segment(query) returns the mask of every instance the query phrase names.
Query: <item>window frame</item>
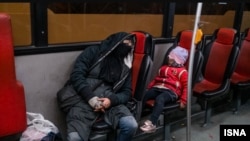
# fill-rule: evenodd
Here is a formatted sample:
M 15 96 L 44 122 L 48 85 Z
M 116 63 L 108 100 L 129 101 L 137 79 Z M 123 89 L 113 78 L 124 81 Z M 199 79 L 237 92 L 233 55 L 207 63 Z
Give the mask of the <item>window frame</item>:
M 48 45 L 48 41 L 47 8 L 47 4 L 51 2 L 83 2 L 82 0 L 35 0 L 2 0 L 0 3 L 5 2 L 30 2 L 31 22 L 31 46 L 25 46 L 15 47 L 15 55 L 22 55 L 37 54 L 57 52 L 63 52 L 80 50 L 84 50 L 87 46 L 91 45 L 95 45 L 100 43 L 100 41 L 94 42 L 88 42 L 76 43 L 64 44 Z M 185 0 L 170 0 L 164 4 L 163 14 L 162 33 L 161 37 L 153 37 L 159 41 L 165 38 L 172 38 L 175 36 L 172 36 L 174 21 L 175 6 L 178 2 L 182 2 Z M 242 20 L 242 15 L 244 8 L 245 1 L 239 2 L 236 10 L 234 19 L 233 28 L 240 31 L 241 24 Z M 101 0 L 85 0 L 84 2 L 97 2 Z M 133 1 L 131 0 L 122 0 L 118 2 L 126 2 Z M 116 2 L 118 1 L 113 0 L 109 0 L 109 2 Z M 224 0 L 223 2 L 232 2 L 230 1 Z M 163 2 L 159 0 L 155 2 Z M 194 2 L 200 2 L 198 1 L 191 1 Z M 216 2 L 218 1 L 213 1 Z

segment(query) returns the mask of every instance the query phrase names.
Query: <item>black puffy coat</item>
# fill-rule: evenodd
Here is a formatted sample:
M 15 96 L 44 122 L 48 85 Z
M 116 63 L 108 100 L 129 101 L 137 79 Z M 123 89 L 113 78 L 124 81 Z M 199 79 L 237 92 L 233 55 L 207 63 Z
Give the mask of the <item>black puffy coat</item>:
M 73 132 L 78 132 L 81 137 L 85 141 L 87 141 L 89 137 L 91 131 L 91 127 L 97 117 L 102 113 L 98 112 L 94 112 L 92 107 L 89 107 L 88 100 L 95 96 L 102 97 L 106 97 L 110 99 L 111 103 L 111 108 L 105 111 L 105 119 L 107 123 L 110 123 L 113 128 L 116 128 L 120 117 L 132 115 L 128 109 L 124 105 L 128 102 L 131 97 L 132 93 L 131 78 L 130 70 L 125 64 L 123 67 L 120 78 L 123 79 L 125 76 L 126 78 L 114 92 L 113 87 L 115 84 L 106 83 L 99 79 L 100 67 L 100 63 L 91 70 L 90 69 L 93 64 L 96 63 L 99 58 L 105 54 L 110 50 L 119 42 L 125 39 L 123 38 L 130 35 L 124 32 L 119 32 L 110 36 L 99 45 L 97 46 L 91 46 L 87 48 L 78 56 L 71 74 L 70 81 L 77 93 L 81 96 L 82 100 L 71 108 L 69 112 L 66 119 L 67 121 L 68 133 Z

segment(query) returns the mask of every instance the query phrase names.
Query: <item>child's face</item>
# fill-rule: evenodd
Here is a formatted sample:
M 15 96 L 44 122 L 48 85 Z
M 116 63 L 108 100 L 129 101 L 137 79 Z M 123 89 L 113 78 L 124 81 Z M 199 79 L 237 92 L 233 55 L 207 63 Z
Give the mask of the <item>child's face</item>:
M 168 65 L 172 65 L 175 61 L 175 60 L 169 57 L 168 58 Z

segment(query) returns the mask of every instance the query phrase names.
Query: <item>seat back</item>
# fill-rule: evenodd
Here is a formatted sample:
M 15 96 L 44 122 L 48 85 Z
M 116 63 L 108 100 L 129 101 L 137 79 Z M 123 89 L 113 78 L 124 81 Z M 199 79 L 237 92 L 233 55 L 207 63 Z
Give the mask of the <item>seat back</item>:
M 191 48 L 191 46 L 193 31 L 191 30 L 184 30 L 180 32 L 179 32 L 177 36 L 177 45 L 182 47 L 188 50 L 189 52 Z
M 152 69 L 153 60 L 152 62 L 153 54 L 153 47 L 152 36 L 148 33 L 140 31 L 134 31 L 136 32 L 131 32 L 135 35 L 136 39 L 136 43 L 135 46 L 133 62 L 132 67 L 132 89 L 133 97 L 138 101 L 137 103 L 137 107 L 136 120 L 139 121 L 141 116 L 142 106 L 142 102 L 146 89 L 147 86 L 149 82 L 150 76 Z
M 232 82 L 235 83 L 244 82 L 248 82 L 250 79 L 250 67 L 249 63 L 250 59 L 250 28 L 248 28 L 247 30 L 246 28 L 244 35 L 243 33 L 240 49 L 240 51 L 236 65 L 235 71 L 234 72 L 232 76 Z
M 191 44 L 192 40 L 193 32 L 192 30 L 183 30 L 179 32 L 178 32 L 174 43 L 172 47 L 167 51 L 166 55 L 168 55 L 172 49 L 176 47 L 176 46 L 180 46 L 188 50 L 188 51 L 190 55 L 191 48 Z M 188 70 L 189 61 L 189 56 L 185 64 L 185 66 Z M 198 57 L 198 59 L 200 55 L 199 54 L 201 53 L 195 53 L 195 54 L 197 57 L 194 58 L 196 59 Z M 200 46 L 201 45 L 199 41 L 197 44 L 197 46 Z M 200 61 L 199 60 L 195 60 L 195 61 L 195 63 L 199 63 L 200 62 L 196 62 L 196 61 Z M 199 47 L 196 47 L 196 51 L 197 51 Z M 165 61 L 164 63 L 166 63 Z
M 237 31 L 231 28 L 221 28 L 216 31 L 214 35 L 215 39 L 206 46 L 204 54 L 205 54 L 205 61 L 203 69 L 204 74 L 204 78 L 212 82 L 217 83 L 222 83 L 222 81 L 229 77 L 232 70 L 235 63 L 236 56 L 236 52 L 238 52 Z
M 180 46 L 188 50 L 190 57 L 191 45 L 192 40 L 193 32 L 192 30 L 183 30 L 179 32 L 178 32 L 174 43 L 172 47 L 167 52 L 165 56 L 165 58 L 167 58 L 167 57 L 171 50 L 177 46 Z M 192 72 L 193 78 L 193 83 L 197 80 L 200 72 L 199 72 L 201 68 L 203 60 L 203 56 L 201 51 L 200 51 L 198 46 L 199 46 L 202 44 L 199 42 L 196 47 L 194 55 L 193 70 L 193 74 Z M 189 64 L 189 56 L 188 58 L 185 64 L 184 64 L 187 70 L 188 70 Z M 165 59 L 164 59 L 163 63 L 166 64 L 167 59 Z M 191 85 L 193 86 L 193 84 Z
M 192 41 L 193 31 L 191 30 L 184 30 L 178 33 L 180 34 L 179 40 L 177 37 L 178 43 L 178 45 L 188 50 L 190 56 L 191 47 L 191 43 Z M 198 68 L 196 68 L 201 66 L 201 62 L 203 61 L 202 56 L 203 58 L 201 51 L 199 49 L 201 45 L 201 41 L 197 42 L 195 49 L 194 66 L 194 72 L 195 70 L 194 74 L 198 74 L 195 72 L 200 69 Z M 185 66 L 188 70 L 189 61 L 189 56 L 185 64 Z
M 175 40 L 173 44 L 166 53 L 167 56 L 171 51 L 173 49 L 177 46 L 180 46 L 188 50 L 189 52 L 191 48 L 192 37 L 193 31 L 191 30 L 183 30 L 179 32 L 178 32 L 176 36 Z M 165 59 L 164 62 L 162 63 L 166 63 L 165 61 L 166 61 Z M 165 57 L 166 59 L 166 56 Z
M 26 128 L 26 111 L 25 102 L 24 89 L 22 84 L 16 80 L 14 57 L 12 38 L 12 35 L 11 20 L 8 14 L 0 13 L 0 69 L 0 104 L 1 102 L 0 111 L 1 114 L 0 119 L 0 137 L 2 137 L 10 135 L 14 135 L 14 134 L 23 132 Z
M 145 92 L 146 86 L 149 80 L 149 76 L 151 71 L 153 54 L 153 49 L 152 36 L 148 33 L 140 31 L 134 31 L 136 32 L 131 32 L 135 35 L 136 39 L 136 43 L 135 46 L 133 62 L 132 67 L 132 85 L 133 97 L 137 100 L 141 101 Z
M 222 28 L 215 30 L 211 41 L 207 43 L 204 47 L 203 53 L 204 57 L 204 62 L 202 68 L 202 72 L 203 78 L 201 83 L 197 84 L 194 88 L 196 92 L 201 93 L 205 91 L 219 91 L 219 88 L 222 89 L 226 90 L 226 88 L 229 88 L 228 83 L 235 65 L 235 61 L 237 57 L 239 51 L 238 42 L 238 34 L 236 30 L 232 28 Z M 202 87 L 199 87 L 204 84 L 208 84 L 206 88 Z
M 190 57 L 191 45 L 192 40 L 193 32 L 192 30 L 184 30 L 178 33 L 180 34 L 179 40 L 177 37 L 178 43 L 178 45 L 188 50 L 189 54 Z M 196 79 L 198 73 L 198 69 L 199 70 L 203 61 L 203 56 L 198 46 L 200 46 L 200 42 L 199 41 L 196 45 L 195 49 L 194 60 L 193 65 L 194 63 L 193 70 L 193 80 L 197 80 Z M 186 69 L 188 70 L 189 64 L 189 58 L 190 58 L 189 56 L 185 64 Z

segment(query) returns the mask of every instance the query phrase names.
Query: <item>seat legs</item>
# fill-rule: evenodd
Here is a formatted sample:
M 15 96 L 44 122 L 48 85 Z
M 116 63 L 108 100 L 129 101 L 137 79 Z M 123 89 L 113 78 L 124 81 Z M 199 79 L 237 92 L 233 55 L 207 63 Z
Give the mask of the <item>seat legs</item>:
M 205 107 L 205 111 L 204 124 L 203 122 L 202 127 L 206 127 L 210 122 L 212 110 L 212 106 L 211 101 L 207 100 L 205 101 L 206 103 Z
M 242 91 L 238 89 L 236 89 L 235 91 L 234 89 L 235 100 L 234 101 L 234 105 L 233 114 L 237 114 L 240 106 L 241 104 L 241 99 Z
M 170 141 L 171 139 L 170 125 L 169 123 L 167 124 L 165 124 L 164 127 L 164 137 L 165 141 Z
M 168 114 L 164 114 L 164 141 L 171 141 L 171 137 L 170 124 L 170 115 Z

